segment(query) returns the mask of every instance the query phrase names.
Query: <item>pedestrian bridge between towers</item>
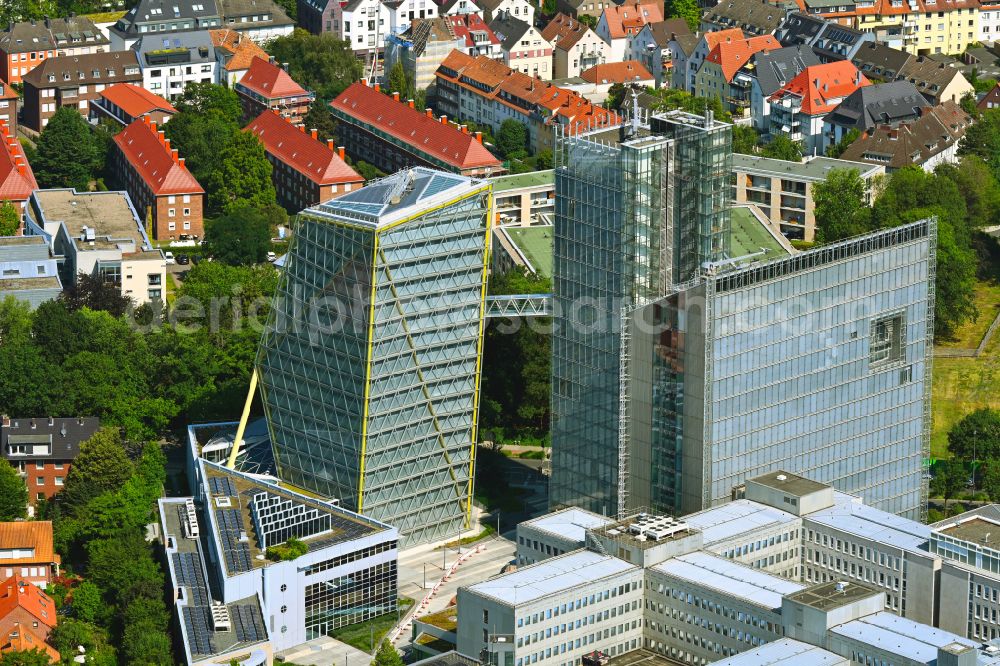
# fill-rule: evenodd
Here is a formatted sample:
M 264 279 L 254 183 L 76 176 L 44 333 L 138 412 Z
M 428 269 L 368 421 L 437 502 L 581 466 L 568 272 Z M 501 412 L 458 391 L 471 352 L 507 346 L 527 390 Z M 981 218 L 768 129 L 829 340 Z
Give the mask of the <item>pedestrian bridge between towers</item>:
M 508 295 L 488 296 L 486 300 L 486 318 L 515 318 L 552 316 L 552 294 L 528 294 L 526 295 Z

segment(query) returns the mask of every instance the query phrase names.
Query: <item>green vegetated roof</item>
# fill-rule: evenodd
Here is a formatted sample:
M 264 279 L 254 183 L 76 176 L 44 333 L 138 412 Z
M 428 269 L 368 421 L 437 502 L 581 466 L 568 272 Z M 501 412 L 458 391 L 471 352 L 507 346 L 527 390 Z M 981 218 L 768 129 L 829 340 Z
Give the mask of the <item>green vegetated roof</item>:
M 767 254 L 759 258 L 759 260 L 767 260 L 786 256 L 790 253 L 781 244 L 765 227 L 763 223 L 752 213 L 750 207 L 743 206 L 732 208 L 731 213 L 732 218 L 731 251 L 732 257 L 736 258 L 760 252 L 762 248 L 767 250 Z
M 526 257 L 539 275 L 545 277 L 551 277 L 553 269 L 553 242 L 554 228 L 550 226 L 533 226 L 529 227 L 509 227 L 505 228 L 511 239 Z
M 536 187 L 554 184 L 554 169 L 539 171 L 529 172 L 513 175 L 501 176 L 491 179 L 495 193 L 513 189 L 529 187 Z

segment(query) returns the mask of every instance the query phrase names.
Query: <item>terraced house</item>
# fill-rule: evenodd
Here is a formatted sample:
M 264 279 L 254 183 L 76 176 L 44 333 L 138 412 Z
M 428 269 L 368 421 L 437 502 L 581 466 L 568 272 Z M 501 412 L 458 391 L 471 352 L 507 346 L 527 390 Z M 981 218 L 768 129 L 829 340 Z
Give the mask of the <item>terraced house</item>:
M 272 62 L 259 57 L 253 59 L 247 72 L 235 86 L 235 91 L 240 99 L 245 122 L 256 117 L 265 110 L 276 110 L 293 124 L 300 125 L 315 97 L 296 82 L 292 78 L 283 68 Z
M 0 33 L 0 79 L 12 84 L 20 83 L 28 73 L 47 59 L 55 57 L 96 53 L 108 51 L 110 42 L 89 18 L 72 16 L 62 18 L 26 21 L 8 24 L 6 31 Z

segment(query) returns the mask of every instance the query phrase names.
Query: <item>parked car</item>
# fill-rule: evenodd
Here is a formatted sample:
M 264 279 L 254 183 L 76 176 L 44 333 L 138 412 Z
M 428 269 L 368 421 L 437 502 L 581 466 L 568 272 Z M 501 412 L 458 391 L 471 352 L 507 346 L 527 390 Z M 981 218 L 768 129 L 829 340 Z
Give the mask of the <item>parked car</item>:
M 267 260 L 272 263 L 276 261 L 277 257 L 275 252 L 271 251 L 270 250 L 267 254 Z
M 190 257 L 186 254 L 178 254 L 176 257 L 176 263 L 179 265 L 188 265 L 190 262 Z
M 164 254 L 166 260 L 166 264 L 171 265 L 171 264 L 175 264 L 175 258 L 172 252 L 167 250 Z

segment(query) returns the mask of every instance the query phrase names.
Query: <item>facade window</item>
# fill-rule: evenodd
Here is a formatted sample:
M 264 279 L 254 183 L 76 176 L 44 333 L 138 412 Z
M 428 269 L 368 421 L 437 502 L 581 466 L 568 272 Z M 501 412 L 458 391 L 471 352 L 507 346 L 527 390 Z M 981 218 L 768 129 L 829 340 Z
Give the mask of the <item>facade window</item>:
M 64 477 L 60 476 L 56 476 L 58 477 L 55 477 L 55 485 L 58 486 L 62 486 L 64 483 Z
M 39 486 L 43 486 L 45 485 L 45 481 L 44 477 L 36 477 L 36 485 Z
M 903 312 L 877 319 L 872 324 L 870 346 L 870 366 L 874 368 L 893 363 L 902 359 L 905 341 L 904 336 L 904 328 L 905 324 Z

